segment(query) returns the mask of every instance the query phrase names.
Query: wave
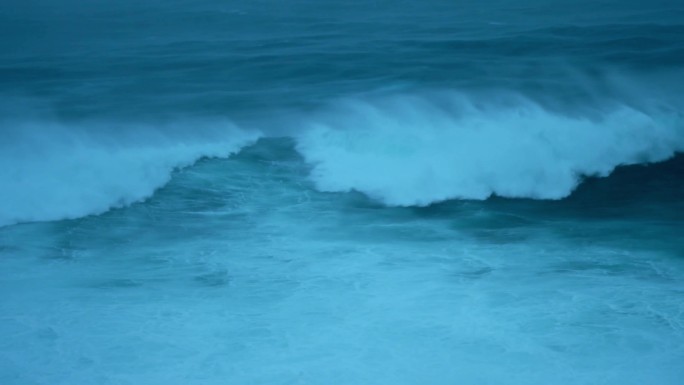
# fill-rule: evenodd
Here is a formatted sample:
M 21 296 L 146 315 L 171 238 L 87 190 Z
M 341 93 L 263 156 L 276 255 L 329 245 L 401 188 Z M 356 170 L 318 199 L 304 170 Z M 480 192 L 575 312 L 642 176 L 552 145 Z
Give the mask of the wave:
M 640 108 L 616 103 L 572 113 L 545 106 L 519 95 L 491 96 L 443 92 L 434 94 L 382 96 L 375 95 L 337 102 L 318 112 L 301 114 L 293 121 L 282 115 L 271 115 L 276 121 L 262 122 L 262 130 L 247 130 L 227 121 L 188 121 L 165 125 L 63 124 L 52 122 L 0 121 L 0 226 L 26 222 L 61 220 L 97 214 L 146 199 L 171 179 L 174 170 L 189 166 L 202 157 L 227 157 L 254 143 L 262 136 L 293 137 L 297 150 L 311 167 L 310 176 L 318 190 L 329 192 L 359 191 L 388 206 L 424 206 L 451 199 L 485 199 L 493 195 L 512 198 L 561 199 L 571 194 L 585 176 L 608 176 L 617 166 L 662 161 L 684 150 L 684 128 L 681 115 L 676 108 Z
M 58 220 L 103 213 L 112 208 L 121 207 L 150 197 L 155 190 L 168 182 L 174 169 L 189 166 L 202 157 L 226 157 L 258 139 L 258 133 L 241 129 L 229 122 L 189 122 L 163 126 L 90 124 L 86 125 L 70 125 L 42 122 L 2 122 L 0 128 L 0 202 L 0 226 L 25 222 Z
M 571 194 L 585 176 L 608 176 L 617 166 L 662 161 L 684 150 L 684 131 L 681 115 L 675 110 L 664 108 L 654 109 L 638 108 L 616 103 L 575 113 L 556 111 L 520 96 L 509 96 L 490 99 L 455 93 L 442 93 L 438 95 L 414 96 L 397 96 L 376 100 L 350 100 L 339 102 L 307 123 L 304 131 L 297 136 L 297 149 L 312 166 L 311 177 L 318 189 L 330 192 L 359 191 L 389 206 L 423 206 L 450 199 L 485 199 L 493 195 L 512 198 L 561 199 Z

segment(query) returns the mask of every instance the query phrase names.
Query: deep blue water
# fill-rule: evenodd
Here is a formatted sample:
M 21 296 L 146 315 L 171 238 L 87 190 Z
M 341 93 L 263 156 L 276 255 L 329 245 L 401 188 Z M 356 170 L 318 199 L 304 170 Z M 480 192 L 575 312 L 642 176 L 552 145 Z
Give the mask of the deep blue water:
M 335 0 L 187 1 L 4 0 L 0 7 L 0 384 L 432 384 L 681 384 L 684 372 L 684 7 L 679 1 L 379 1 Z

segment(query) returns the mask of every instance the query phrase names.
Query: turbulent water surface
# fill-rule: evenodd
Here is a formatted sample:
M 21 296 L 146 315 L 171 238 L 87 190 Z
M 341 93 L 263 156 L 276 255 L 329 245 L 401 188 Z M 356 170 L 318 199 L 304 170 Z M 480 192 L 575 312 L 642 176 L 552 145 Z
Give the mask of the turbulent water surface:
M 160 384 L 498 384 L 682 384 L 684 370 L 684 4 L 674 0 L 634 1 L 283 0 L 187 1 L 5 0 L 0 9 L 0 379 L 1 385 Z

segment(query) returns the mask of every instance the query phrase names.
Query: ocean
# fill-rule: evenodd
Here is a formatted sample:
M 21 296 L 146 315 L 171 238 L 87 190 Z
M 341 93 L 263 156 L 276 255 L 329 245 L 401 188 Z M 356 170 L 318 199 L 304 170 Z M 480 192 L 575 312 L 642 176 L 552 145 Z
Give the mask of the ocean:
M 2 0 L 0 8 L 0 384 L 7 385 L 255 385 L 302 384 L 399 385 L 683 384 L 684 378 L 684 5 L 681 1 L 453 0 L 118 0 Z

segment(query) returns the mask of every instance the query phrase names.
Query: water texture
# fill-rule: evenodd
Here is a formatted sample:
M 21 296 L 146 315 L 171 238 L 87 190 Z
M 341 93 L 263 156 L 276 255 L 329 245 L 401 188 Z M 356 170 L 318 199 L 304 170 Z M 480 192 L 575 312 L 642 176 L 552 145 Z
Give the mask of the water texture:
M 194 1 L 0 0 L 0 385 L 159 384 L 473 384 L 640 384 L 679 385 L 684 377 L 684 6 L 678 1 L 514 1 L 200 0 Z

